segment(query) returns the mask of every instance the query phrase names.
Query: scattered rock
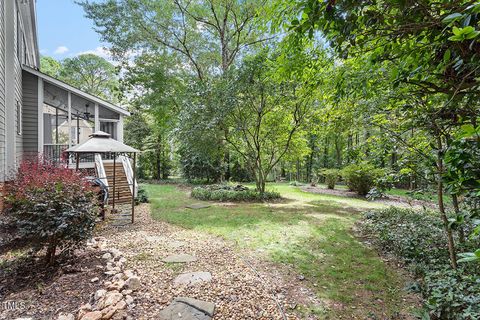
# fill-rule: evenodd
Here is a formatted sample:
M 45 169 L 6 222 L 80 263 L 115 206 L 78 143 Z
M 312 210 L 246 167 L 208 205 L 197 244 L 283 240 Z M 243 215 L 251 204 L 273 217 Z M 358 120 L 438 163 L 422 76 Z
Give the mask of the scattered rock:
M 129 295 L 134 291 L 132 290 L 123 290 L 122 293 L 124 295 Z
M 181 274 L 174 279 L 174 286 L 187 285 L 185 286 L 193 285 L 204 282 L 209 282 L 212 280 L 212 276 L 210 272 L 190 272 L 192 273 L 187 273 Z
M 123 254 L 120 250 L 113 248 L 109 250 L 111 254 L 112 254 L 114 259 L 120 258 Z
M 136 276 L 132 276 L 127 279 L 125 283 L 125 287 L 129 289 L 134 291 L 140 289 L 141 285 L 140 278 Z
M 163 259 L 163 262 L 170 263 L 184 263 L 193 262 L 197 261 L 197 257 L 186 254 L 174 254 L 176 255 L 171 255 Z
M 99 278 L 97 277 L 95 277 L 90 280 L 92 283 L 100 281 L 99 280 Z
M 92 311 L 94 312 L 89 312 L 82 316 L 81 320 L 98 320 L 102 319 L 102 312 L 98 311 Z
M 120 279 L 109 286 L 108 289 L 111 290 L 121 291 L 124 287 L 126 282 Z
M 102 309 L 112 305 L 114 305 L 123 299 L 123 295 L 117 291 L 110 291 L 100 300 L 99 301 L 97 305 L 98 309 Z
M 58 316 L 57 320 L 75 320 L 75 316 L 73 314 L 69 313 L 65 314 L 66 313 L 60 313 Z
M 134 300 L 132 296 L 128 295 L 125 296 L 125 303 L 126 301 L 127 305 L 130 305 L 134 303 Z
M 135 276 L 134 272 L 131 270 L 126 270 L 123 272 L 126 278 L 129 278 Z
M 113 258 L 111 253 L 108 252 L 106 253 L 102 256 L 102 259 L 107 260 L 111 260 Z
M 105 296 L 107 292 L 107 291 L 103 289 L 100 289 L 95 292 L 94 298 L 96 301 Z
M 92 307 L 90 303 L 88 303 L 83 305 L 79 308 L 78 315 L 78 319 L 80 319 L 87 313 L 91 311 L 92 311 Z

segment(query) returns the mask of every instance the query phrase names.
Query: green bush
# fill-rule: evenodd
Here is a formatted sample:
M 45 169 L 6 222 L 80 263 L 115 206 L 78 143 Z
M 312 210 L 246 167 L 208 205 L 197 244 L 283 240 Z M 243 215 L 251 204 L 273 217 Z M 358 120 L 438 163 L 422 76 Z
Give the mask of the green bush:
M 306 184 L 296 181 L 290 181 L 289 184 L 291 186 L 303 186 Z
M 97 211 L 93 189 L 89 183 L 77 172 L 64 167 L 60 167 L 40 159 L 33 161 L 25 161 L 20 164 L 17 176 L 7 185 L 5 202 L 7 206 L 6 212 L 10 224 L 18 239 L 30 245 L 36 252 L 46 247 L 46 260 L 48 264 L 54 264 L 57 250 L 61 248 L 61 252 L 72 249 L 82 244 L 83 241 L 91 237 L 95 223 Z
M 375 168 L 373 165 L 366 163 L 360 164 L 352 164 L 346 167 L 341 170 L 341 175 L 345 181 L 348 188 L 352 191 L 354 191 L 363 196 L 367 195 L 370 190 L 375 186 L 376 180 L 384 175 L 384 173 L 382 169 Z
M 326 184 L 328 189 L 334 189 L 340 175 L 340 170 L 336 169 L 325 169 L 321 171 L 321 173 L 324 178 L 325 184 Z
M 200 200 L 211 201 L 268 201 L 278 199 L 282 196 L 277 192 L 265 191 L 267 192 L 261 193 L 256 191 L 240 185 L 235 186 L 221 185 L 208 185 L 210 186 L 197 187 L 192 190 L 191 195 L 192 197 Z
M 449 256 L 445 234 L 438 213 L 391 207 L 387 209 L 366 212 L 361 227 L 363 234 L 371 237 L 376 245 L 384 251 L 393 254 L 403 260 L 420 280 L 413 288 L 423 295 L 425 302 L 425 309 L 428 314 L 427 319 L 480 319 L 480 267 L 476 264 L 460 264 L 458 270 L 452 270 L 449 264 Z M 478 239 L 468 239 L 464 245 L 458 245 L 459 252 L 469 251 L 479 246 Z
M 135 199 L 135 203 L 138 204 L 143 203 L 147 203 L 149 202 L 148 195 L 145 189 L 141 187 L 139 187 L 137 193 L 137 195 Z

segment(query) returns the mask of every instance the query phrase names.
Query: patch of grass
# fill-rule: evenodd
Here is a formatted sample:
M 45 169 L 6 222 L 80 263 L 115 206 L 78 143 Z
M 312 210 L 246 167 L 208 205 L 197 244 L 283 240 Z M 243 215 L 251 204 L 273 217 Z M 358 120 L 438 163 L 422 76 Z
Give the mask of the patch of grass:
M 167 268 L 171 270 L 175 274 L 180 274 L 184 267 L 182 263 L 178 263 L 166 262 L 165 261 L 164 266 Z
M 377 255 L 374 250 L 369 249 L 356 239 L 351 230 L 361 211 L 368 209 L 385 207 L 381 204 L 353 198 L 303 192 L 300 188 L 284 184 L 269 184 L 268 189 L 278 191 L 286 200 L 276 203 L 243 203 L 232 206 L 213 205 L 207 209 L 189 210 L 184 206 L 200 201 L 188 198 L 188 192 L 169 185 L 149 185 L 145 186 L 151 200 L 152 214 L 154 218 L 184 227 L 218 235 L 236 243 L 239 247 L 252 249 L 278 263 L 290 265 L 306 278 L 321 299 L 343 307 L 339 308 L 328 308 L 326 317 L 353 316 L 366 319 L 371 313 L 379 317 L 392 316 L 403 308 L 402 291 L 403 279 L 399 274 L 389 268 Z M 305 306 L 305 313 L 316 314 L 319 310 L 309 312 L 310 306 Z
M 411 190 L 395 188 L 390 189 L 385 192 L 388 195 L 404 197 L 404 198 L 424 201 L 429 202 L 436 204 L 437 204 L 438 200 L 438 196 L 435 191 L 416 192 L 412 192 Z M 451 205 L 452 201 L 451 199 L 448 195 L 444 197 L 444 200 L 446 204 Z
M 133 257 L 133 259 L 140 261 L 146 261 L 150 259 L 151 259 L 152 255 L 148 253 L 144 252 L 142 252 L 138 254 Z

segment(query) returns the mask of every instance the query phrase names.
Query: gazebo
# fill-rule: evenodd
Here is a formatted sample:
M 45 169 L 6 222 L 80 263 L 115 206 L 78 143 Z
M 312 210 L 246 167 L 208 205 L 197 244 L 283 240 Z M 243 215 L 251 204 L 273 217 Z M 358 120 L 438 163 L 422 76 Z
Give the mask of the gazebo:
M 135 199 L 138 187 L 136 181 L 136 156 L 140 151 L 121 142 L 111 138 L 110 134 L 101 131 L 97 131 L 92 134 L 88 140 L 81 144 L 76 145 L 66 150 L 69 155 L 73 155 L 76 163 L 76 170 L 81 169 L 79 167 L 82 157 L 95 157 L 95 175 L 108 189 L 108 203 L 111 199 L 112 212 L 116 214 L 119 211 L 121 218 L 131 214 L 131 223 L 134 223 Z M 130 199 L 130 214 L 120 212 L 116 207 L 116 202 L 121 202 L 124 204 L 127 199 L 126 195 L 129 190 L 131 194 Z M 133 166 L 130 162 L 131 157 L 133 160 Z M 121 164 L 121 168 L 118 168 L 118 164 Z

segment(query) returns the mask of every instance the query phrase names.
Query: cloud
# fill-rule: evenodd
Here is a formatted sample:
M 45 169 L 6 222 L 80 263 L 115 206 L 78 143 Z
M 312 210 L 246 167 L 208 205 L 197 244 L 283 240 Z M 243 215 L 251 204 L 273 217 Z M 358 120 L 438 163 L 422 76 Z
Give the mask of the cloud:
M 106 48 L 102 47 L 98 47 L 93 50 L 89 50 L 80 52 L 76 54 L 76 56 L 86 54 L 93 54 L 103 58 L 110 61 L 112 58 L 110 51 Z
M 70 50 L 65 46 L 59 46 L 59 48 L 58 46 L 54 52 L 54 54 L 64 54 L 68 52 Z

